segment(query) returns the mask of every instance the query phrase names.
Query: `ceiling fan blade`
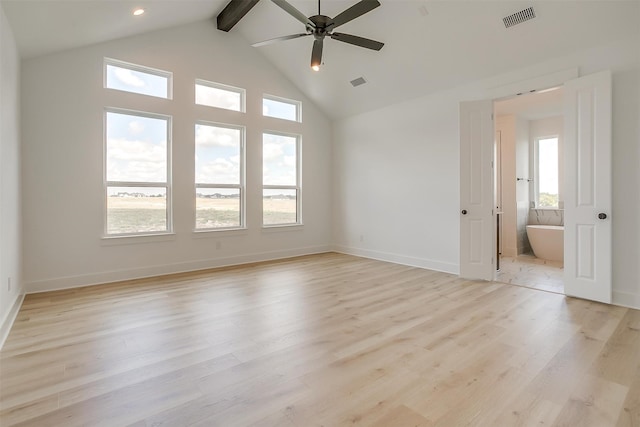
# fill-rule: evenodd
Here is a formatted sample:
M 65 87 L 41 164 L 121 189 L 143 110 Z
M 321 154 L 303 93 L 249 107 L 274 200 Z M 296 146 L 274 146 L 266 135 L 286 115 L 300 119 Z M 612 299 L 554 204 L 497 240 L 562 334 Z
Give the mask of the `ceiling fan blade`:
M 352 6 L 333 18 L 333 23 L 331 24 L 331 28 L 336 28 L 380 6 L 380 2 L 376 0 L 361 0 L 361 1 Z
M 323 47 L 323 39 L 316 39 L 314 41 L 311 58 L 311 66 L 312 68 L 321 66 L 321 64 Z
M 314 23 L 300 11 L 290 4 L 285 0 L 272 0 L 273 4 L 274 3 L 284 10 L 292 16 L 307 26 L 314 28 L 316 27 Z
M 308 33 L 300 33 L 302 34 L 297 34 L 279 37 L 259 42 L 252 44 L 253 47 L 258 47 L 263 46 L 281 41 L 283 41 L 302 37 L 312 35 Z
M 361 47 L 379 51 L 385 44 L 377 41 L 348 34 L 340 33 L 333 33 L 329 35 L 332 39 L 336 40 Z

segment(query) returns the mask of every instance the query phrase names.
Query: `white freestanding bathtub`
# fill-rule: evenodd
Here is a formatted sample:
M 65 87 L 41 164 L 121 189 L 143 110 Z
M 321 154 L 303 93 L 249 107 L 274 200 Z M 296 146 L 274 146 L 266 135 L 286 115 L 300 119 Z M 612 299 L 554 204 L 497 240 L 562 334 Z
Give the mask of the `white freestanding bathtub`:
M 564 248 L 564 227 L 551 225 L 527 225 L 526 228 L 528 238 L 535 256 L 542 259 L 563 262 Z

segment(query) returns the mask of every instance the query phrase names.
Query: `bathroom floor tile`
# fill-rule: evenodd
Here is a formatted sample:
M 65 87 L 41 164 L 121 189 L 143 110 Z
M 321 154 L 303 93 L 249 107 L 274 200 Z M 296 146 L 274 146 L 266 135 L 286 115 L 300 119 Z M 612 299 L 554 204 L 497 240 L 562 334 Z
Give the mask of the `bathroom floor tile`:
M 563 271 L 563 264 L 559 262 L 544 260 L 531 255 L 523 255 L 518 257 L 501 257 L 500 262 L 500 270 L 496 276 L 496 281 L 506 283 L 538 289 L 557 293 L 564 294 Z

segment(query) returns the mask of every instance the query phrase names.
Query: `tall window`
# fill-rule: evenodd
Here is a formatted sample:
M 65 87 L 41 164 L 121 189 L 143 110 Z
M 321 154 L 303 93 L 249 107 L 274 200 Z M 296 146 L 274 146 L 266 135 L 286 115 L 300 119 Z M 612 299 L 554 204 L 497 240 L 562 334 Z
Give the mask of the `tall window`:
M 301 224 L 300 211 L 300 186 L 299 171 L 300 147 L 299 136 L 273 133 L 263 133 L 263 225 L 267 226 Z
M 264 94 L 263 99 L 263 115 L 269 117 L 277 118 L 287 120 L 301 122 L 301 102 Z
M 105 111 L 105 166 L 106 198 L 106 222 L 105 231 L 106 235 L 154 234 L 170 231 L 171 227 L 169 203 L 171 193 L 170 182 L 170 148 L 171 122 L 170 117 L 154 114 L 111 109 Z
M 244 225 L 244 128 L 235 126 L 215 124 L 200 122 L 195 125 L 195 152 L 196 216 L 195 221 L 196 229 L 213 229 L 238 228 Z
M 129 92 L 170 99 L 172 96 L 172 73 L 164 71 L 116 60 L 105 58 L 104 87 Z
M 536 207 L 545 208 L 559 208 L 559 172 L 558 149 L 558 137 L 552 137 L 550 138 L 541 138 L 536 140 L 536 150 L 535 154 L 536 168 L 536 175 L 535 179 L 536 189 Z

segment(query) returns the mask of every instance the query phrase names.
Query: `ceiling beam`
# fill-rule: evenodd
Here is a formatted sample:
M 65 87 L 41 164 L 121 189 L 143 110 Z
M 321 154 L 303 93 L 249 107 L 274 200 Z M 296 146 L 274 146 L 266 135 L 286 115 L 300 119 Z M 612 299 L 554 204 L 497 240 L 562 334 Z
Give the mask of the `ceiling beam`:
M 231 0 L 217 17 L 217 29 L 227 32 L 233 28 L 257 3 L 260 0 Z

